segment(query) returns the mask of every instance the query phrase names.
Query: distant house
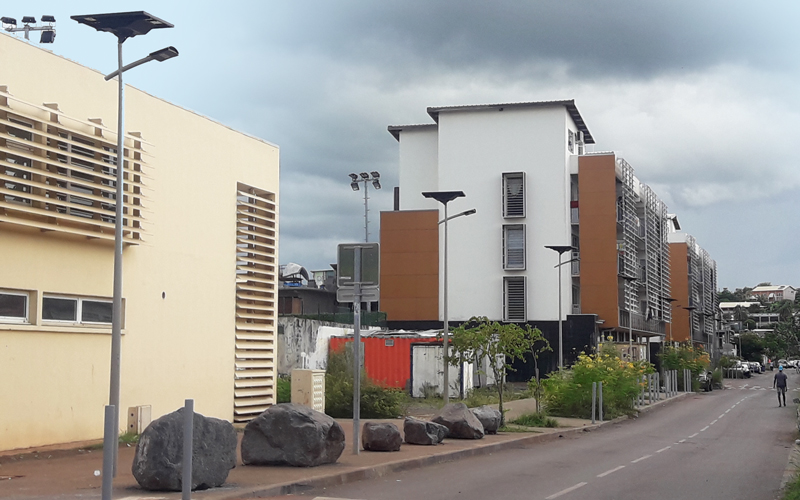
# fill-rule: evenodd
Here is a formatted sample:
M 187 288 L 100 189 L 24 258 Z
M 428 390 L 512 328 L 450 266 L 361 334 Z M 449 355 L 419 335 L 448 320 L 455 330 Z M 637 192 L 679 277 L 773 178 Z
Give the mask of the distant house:
M 794 287 L 787 285 L 765 285 L 763 286 L 758 286 L 750 291 L 750 296 L 764 302 L 779 302 L 784 300 L 795 301 L 797 291 Z

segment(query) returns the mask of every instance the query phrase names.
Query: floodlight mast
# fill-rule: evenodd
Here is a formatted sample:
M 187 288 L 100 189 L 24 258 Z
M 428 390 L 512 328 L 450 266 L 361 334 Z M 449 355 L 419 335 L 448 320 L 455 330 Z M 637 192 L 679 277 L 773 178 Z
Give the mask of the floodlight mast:
M 365 243 L 369 241 L 368 221 L 368 184 L 370 181 L 375 189 L 381 189 L 380 178 L 380 173 L 376 171 L 369 172 L 371 173 L 363 172 L 359 174 L 352 173 L 348 174 L 351 179 L 350 186 L 353 191 L 360 191 L 359 183 L 364 183 L 364 201 L 365 211 L 364 215 L 365 221 Z
M 40 43 L 53 43 L 56 35 L 54 23 L 56 22 L 55 17 L 51 15 L 43 15 L 41 19 L 43 23 L 50 23 L 45 26 L 30 26 L 37 23 L 36 18 L 32 16 L 24 16 L 22 19 L 23 27 L 17 27 L 17 22 L 15 18 L 7 17 L 0 18 L 0 22 L 4 25 L 3 29 L 8 32 L 24 32 L 25 39 L 30 40 L 29 35 L 31 31 L 41 31 Z

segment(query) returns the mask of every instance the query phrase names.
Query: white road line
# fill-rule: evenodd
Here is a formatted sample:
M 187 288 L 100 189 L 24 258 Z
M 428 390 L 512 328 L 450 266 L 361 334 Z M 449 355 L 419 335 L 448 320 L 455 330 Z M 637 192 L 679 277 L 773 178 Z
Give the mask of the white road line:
M 711 426 L 709 425 L 713 425 L 719 420 L 715 420 L 713 421 L 708 425 Z
M 683 443 L 687 440 L 685 439 L 683 439 L 678 442 L 679 443 Z
M 719 419 L 723 418 L 725 415 L 724 413 L 722 414 L 717 418 Z
M 729 413 L 730 409 L 729 409 L 724 412 L 725 414 Z
M 582 482 L 575 485 L 565 489 L 561 491 L 547 497 L 546 496 L 546 500 L 551 500 L 584 486 L 588 483 Z
M 702 432 L 703 432 L 709 428 L 709 426 L 707 426 L 703 428 L 699 431 Z
M 690 439 L 695 437 L 700 433 L 694 433 L 694 434 L 688 437 Z
M 661 449 L 656 451 L 656 453 L 660 453 L 667 450 L 671 448 L 671 446 L 667 446 Z
M 612 473 L 622 469 L 625 468 L 624 464 L 613 469 L 611 469 L 607 471 L 597 475 L 596 477 L 601 478 L 599 477 L 604 477 Z
M 652 455 L 646 455 L 632 461 L 630 462 L 633 463 L 637 463 L 646 459 L 652 457 Z

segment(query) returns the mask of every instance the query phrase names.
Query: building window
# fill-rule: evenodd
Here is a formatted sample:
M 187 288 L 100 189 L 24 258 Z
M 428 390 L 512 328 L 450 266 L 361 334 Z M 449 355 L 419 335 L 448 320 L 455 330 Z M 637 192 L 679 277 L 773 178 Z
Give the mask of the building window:
M 28 315 L 28 295 L 23 293 L 0 290 L 0 322 L 4 322 L 25 323 L 29 322 Z
M 86 324 L 110 324 L 112 321 L 112 314 L 113 306 L 111 301 L 76 297 L 46 296 L 42 299 L 42 320 Z
M 503 218 L 510 218 L 525 217 L 525 177 L 524 172 L 517 172 L 515 173 L 503 173 Z
M 574 153 L 574 138 L 575 140 L 574 134 L 572 130 L 568 130 L 568 150 L 570 153 Z
M 513 322 L 526 322 L 526 284 L 524 276 L 510 276 L 504 278 L 503 311 L 503 315 L 504 321 Z
M 525 231 L 525 224 L 516 224 L 514 225 L 503 225 L 503 269 L 508 270 L 526 270 Z

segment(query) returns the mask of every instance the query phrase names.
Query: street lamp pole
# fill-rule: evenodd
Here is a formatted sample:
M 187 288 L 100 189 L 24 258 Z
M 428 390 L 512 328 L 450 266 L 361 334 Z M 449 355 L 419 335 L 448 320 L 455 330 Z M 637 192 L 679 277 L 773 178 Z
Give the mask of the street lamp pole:
M 558 365 L 559 369 L 563 368 L 563 336 L 562 313 L 562 273 L 561 269 L 562 265 L 572 262 L 577 259 L 572 259 L 566 262 L 562 262 L 562 257 L 563 253 L 576 250 L 575 246 L 569 245 L 546 245 L 545 248 L 558 252 L 559 263 L 555 266 L 558 270 L 558 352 Z
M 118 70 L 105 77 L 106 81 L 114 77 L 118 77 L 118 115 L 116 173 L 115 244 L 113 283 L 111 356 L 109 402 L 114 409 L 114 432 L 119 433 L 121 361 L 122 287 L 122 271 L 124 199 L 124 87 L 122 73 L 126 70 L 153 60 L 162 61 L 177 56 L 179 51 L 170 47 L 152 53 L 127 67 L 123 66 L 122 46 L 127 39 L 139 35 L 147 34 L 150 30 L 160 28 L 170 28 L 174 26 L 143 11 L 133 12 L 70 16 L 74 20 L 98 30 L 114 34 L 118 40 Z M 116 477 L 117 465 L 117 445 L 110 450 L 104 449 L 104 457 L 110 453 L 113 457 L 113 472 L 112 476 Z M 110 439 L 104 439 L 104 443 L 108 443 Z M 107 494 L 104 487 L 104 499 Z
M 436 192 L 423 192 L 422 195 L 427 198 L 434 199 L 444 205 L 444 218 L 438 224 L 444 223 L 444 245 L 443 268 L 443 380 L 443 400 L 444 404 L 449 404 L 449 326 L 448 303 L 448 220 L 461 216 L 471 215 L 477 212 L 473 209 L 457 214 L 452 217 L 448 217 L 447 204 L 454 199 L 465 196 L 464 191 L 438 191 Z

